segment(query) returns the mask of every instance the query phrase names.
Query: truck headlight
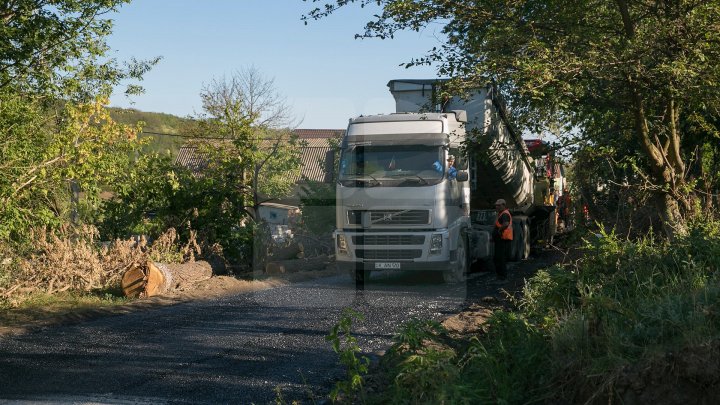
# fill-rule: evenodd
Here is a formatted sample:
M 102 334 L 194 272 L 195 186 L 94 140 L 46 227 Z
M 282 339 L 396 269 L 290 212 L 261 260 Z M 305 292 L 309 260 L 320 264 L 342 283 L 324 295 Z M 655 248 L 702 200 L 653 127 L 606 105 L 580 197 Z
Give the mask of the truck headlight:
M 347 242 L 344 234 L 338 234 L 336 240 L 337 249 L 338 253 L 345 254 L 349 253 L 348 252 Z
M 429 253 L 432 254 L 438 254 L 442 252 L 443 242 L 443 235 L 441 234 L 433 234 L 431 236 L 430 249 Z

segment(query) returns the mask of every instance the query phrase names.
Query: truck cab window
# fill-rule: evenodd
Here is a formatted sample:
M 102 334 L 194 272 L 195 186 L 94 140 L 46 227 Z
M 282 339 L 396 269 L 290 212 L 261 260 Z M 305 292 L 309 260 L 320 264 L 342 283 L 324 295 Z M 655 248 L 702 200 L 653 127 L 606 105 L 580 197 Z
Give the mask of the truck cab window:
M 357 145 L 346 148 L 343 152 L 341 163 L 340 181 L 342 185 L 351 186 L 367 179 L 382 182 L 382 186 L 425 186 L 439 183 L 443 178 L 444 170 L 438 171 L 433 163 L 444 160 L 442 150 L 439 146 L 427 145 Z

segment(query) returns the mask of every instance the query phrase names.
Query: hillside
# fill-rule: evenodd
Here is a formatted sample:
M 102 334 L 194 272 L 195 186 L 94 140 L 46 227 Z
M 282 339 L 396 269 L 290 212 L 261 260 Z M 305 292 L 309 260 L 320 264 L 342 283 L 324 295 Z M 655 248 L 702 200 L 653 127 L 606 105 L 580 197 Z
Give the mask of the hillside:
M 143 131 L 140 135 L 141 138 L 150 138 L 149 144 L 143 149 L 146 152 L 154 151 L 164 153 L 170 152 L 171 154 L 175 155 L 185 140 L 181 137 L 169 135 L 170 134 L 179 134 L 182 127 L 192 120 L 190 119 L 164 113 L 148 112 L 141 111 L 134 109 L 128 109 L 113 107 L 108 108 L 112 118 L 117 122 L 124 124 L 136 125 L 139 121 L 143 123 Z

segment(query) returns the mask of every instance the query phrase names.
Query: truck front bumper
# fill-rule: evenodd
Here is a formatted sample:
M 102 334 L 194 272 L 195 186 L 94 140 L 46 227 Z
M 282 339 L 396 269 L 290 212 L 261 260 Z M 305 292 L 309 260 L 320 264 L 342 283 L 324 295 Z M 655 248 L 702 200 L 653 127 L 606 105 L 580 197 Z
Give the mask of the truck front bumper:
M 399 271 L 444 271 L 453 268 L 454 263 L 449 261 L 427 262 L 398 262 L 400 267 L 390 267 L 384 264 L 389 262 L 362 261 L 364 262 L 346 262 L 338 261 L 336 263 L 339 271 L 346 272 L 359 270 L 370 271 L 392 270 Z M 377 267 L 378 262 L 382 267 Z
M 335 231 L 336 262 L 339 269 L 344 271 L 361 270 L 388 270 L 441 271 L 451 269 L 455 264 L 455 251 L 451 250 L 450 234 L 447 229 L 428 231 L 409 231 L 405 232 L 379 231 L 371 231 L 359 232 L 352 230 Z

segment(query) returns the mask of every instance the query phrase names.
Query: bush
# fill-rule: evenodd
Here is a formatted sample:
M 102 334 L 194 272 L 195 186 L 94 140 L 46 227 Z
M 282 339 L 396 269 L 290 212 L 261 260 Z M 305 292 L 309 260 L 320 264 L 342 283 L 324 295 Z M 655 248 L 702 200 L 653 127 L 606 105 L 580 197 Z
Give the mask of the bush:
M 180 241 L 187 243 L 192 232 L 197 229 L 197 238 L 204 251 L 216 244 L 220 246 L 225 258 L 235 263 L 250 262 L 252 257 L 253 226 L 247 224 L 247 215 L 243 209 L 243 195 L 232 179 L 224 178 L 238 175 L 228 168 L 207 169 L 203 176 L 196 176 L 186 168 L 175 165 L 169 155 L 151 154 L 140 157 L 130 172 L 116 185 L 117 192 L 112 200 L 106 201 L 104 208 L 105 216 L 100 228 L 103 236 L 108 239 L 125 238 L 135 235 L 145 235 L 150 238 L 155 238 L 169 228 L 188 230 L 179 234 Z
M 381 400 L 411 403 L 521 403 L 565 401 L 580 402 L 617 395 L 609 389 L 628 366 L 650 364 L 661 355 L 701 346 L 720 338 L 720 223 L 713 221 L 690 221 L 688 234 L 671 243 L 654 237 L 651 233 L 637 240 L 623 240 L 610 231 L 587 235 L 583 248 L 585 254 L 572 264 L 553 266 L 539 272 L 526 283 L 523 296 L 517 301 L 518 313 L 495 312 L 484 327 L 484 333 L 472 338 L 470 342 L 452 341 L 435 323 L 417 320 L 407 324 L 399 334 L 391 353 L 397 357 L 392 373 L 394 384 Z
M 454 341 L 447 336 L 447 332 L 437 322 L 413 320 L 406 323 L 396 337 L 391 352 L 397 359 L 393 371 L 393 385 L 382 402 L 398 403 L 528 403 L 543 397 L 540 388 L 544 389 L 550 375 L 549 370 L 552 365 L 549 353 L 549 343 L 540 330 L 518 315 L 502 311 L 494 314 L 488 321 L 486 334 L 472 338 L 469 343 Z
M 716 222 L 691 222 L 689 234 L 673 242 L 655 239 L 651 234 L 637 240 L 622 240 L 612 233 L 604 233 L 588 238 L 584 247 L 585 253 L 577 263 L 569 266 L 552 268 L 539 273 L 528 282 L 520 306 L 527 315 L 546 327 L 554 348 L 554 356 L 557 372 L 565 374 L 556 376 L 558 381 L 574 376 L 583 380 L 581 384 L 601 385 L 625 366 L 647 361 L 656 355 L 720 338 L 720 225 Z M 599 376 L 595 381 L 588 381 L 587 375 Z
M 553 372 L 548 341 L 541 330 L 522 316 L 517 314 L 499 311 L 488 320 L 487 334 L 474 340 L 463 360 L 465 381 L 472 381 L 474 395 L 477 399 L 474 403 L 525 403 L 540 402 L 547 397 Z
M 335 227 L 335 209 L 336 205 L 335 196 L 335 184 L 330 184 L 318 182 L 310 182 L 309 184 L 302 187 L 303 196 L 301 199 L 302 225 L 305 230 L 314 235 L 319 235 L 329 233 L 333 231 Z

